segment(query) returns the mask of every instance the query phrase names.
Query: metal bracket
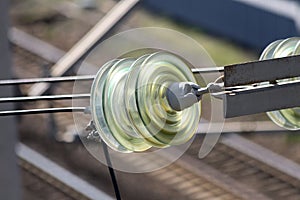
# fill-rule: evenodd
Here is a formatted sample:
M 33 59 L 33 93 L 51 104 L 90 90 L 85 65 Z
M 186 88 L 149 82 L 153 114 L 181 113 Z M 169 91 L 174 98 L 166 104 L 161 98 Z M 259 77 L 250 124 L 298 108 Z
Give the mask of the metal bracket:
M 282 58 L 260 61 L 228 66 L 224 67 L 224 82 L 225 88 L 244 85 L 245 87 L 241 89 L 230 89 L 229 92 L 225 93 L 223 104 L 224 104 L 224 117 L 227 118 L 264 112 L 300 106 L 299 96 L 300 88 L 300 81 L 298 80 L 288 82 L 286 81 L 281 82 L 277 80 L 289 78 L 300 77 L 300 69 L 299 65 L 300 61 L 300 56 L 291 56 Z M 270 82 L 262 84 L 262 82 Z M 249 84 L 255 84 L 250 86 Z
M 300 106 L 299 96 L 300 90 L 300 80 L 294 77 L 300 77 L 300 55 L 285 57 L 259 61 L 254 61 L 246 63 L 230 65 L 216 68 L 202 68 L 192 69 L 192 73 L 203 73 L 224 72 L 224 76 L 222 78 L 223 83 L 217 83 L 217 82 L 208 84 L 206 88 L 202 88 L 197 92 L 201 96 L 206 93 L 210 93 L 210 95 L 223 100 L 224 112 L 224 117 L 227 118 L 240 116 L 264 112 Z M 285 79 L 289 79 L 290 80 L 282 81 Z
M 247 115 L 276 110 L 295 107 L 300 106 L 299 96 L 300 88 L 300 81 L 299 80 L 295 81 L 287 82 L 275 84 L 269 84 L 262 86 L 251 86 L 245 89 L 243 89 L 232 91 L 224 96 L 223 102 L 224 108 L 224 114 L 225 118 L 235 117 L 245 115 Z
M 200 101 L 201 100 L 203 95 L 209 93 L 215 97 L 218 98 L 222 98 L 223 84 L 221 83 L 209 83 L 206 87 L 202 88 L 198 85 L 194 83 L 188 82 L 175 82 L 170 85 L 167 90 L 166 95 L 169 104 L 174 110 L 179 111 L 183 110 L 187 108 Z
M 267 60 L 257 61 L 240 64 L 230 65 L 224 67 L 224 83 L 225 87 L 228 87 L 244 85 L 258 83 L 266 81 L 273 82 L 277 80 L 294 77 L 300 77 L 300 66 L 299 68 L 300 60 L 300 56 L 299 55 L 293 56 L 286 57 Z

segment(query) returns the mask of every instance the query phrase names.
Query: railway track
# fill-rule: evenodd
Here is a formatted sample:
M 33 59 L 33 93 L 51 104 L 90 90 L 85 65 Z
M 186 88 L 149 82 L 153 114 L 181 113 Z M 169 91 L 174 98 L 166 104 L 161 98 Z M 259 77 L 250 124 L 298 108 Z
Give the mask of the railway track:
M 23 170 L 22 169 L 26 189 L 34 191 L 38 194 L 37 198 L 46 198 L 50 197 L 52 199 L 75 199 L 82 200 L 95 199 L 112 200 L 113 198 L 99 190 L 85 181 L 56 164 L 43 156 L 34 150 L 23 144 L 19 142 L 17 150 L 17 154 L 19 158 L 19 164 Z M 45 191 L 41 193 L 37 190 Z M 46 194 L 44 193 L 46 190 Z
M 279 155 L 272 152 L 267 149 L 237 135 L 233 134 L 229 134 L 222 137 L 221 141 L 214 149 L 204 160 L 205 163 L 223 174 L 232 178 L 240 183 L 252 188 L 259 193 L 271 199 L 298 199 L 300 195 L 299 165 Z M 190 148 L 190 154 L 194 154 L 197 153 L 197 149 Z
M 298 165 L 275 154 L 262 147 L 242 138 L 229 134 L 224 136 L 209 155 L 205 159 L 199 160 L 198 155 L 199 145 L 201 136 L 197 136 L 195 141 L 187 152 L 178 161 L 171 165 L 155 172 L 147 173 L 148 181 L 152 184 L 157 184 L 169 191 L 176 191 L 176 194 L 185 199 L 284 199 L 299 199 L 300 195 L 300 179 L 298 175 L 300 169 Z M 31 77 L 38 77 L 43 74 L 42 63 L 54 64 L 64 56 L 65 52 L 16 29 L 12 29 L 11 41 L 14 45 L 13 49 L 14 53 L 14 69 L 18 78 Z M 57 192 L 57 199 L 88 199 L 90 198 L 76 193 L 72 194 L 73 190 L 62 184 L 60 180 L 54 179 L 50 176 L 44 174 L 43 169 L 38 169 L 27 159 L 23 157 L 19 163 L 23 170 L 24 177 L 33 183 L 26 183 L 25 187 L 30 188 L 41 181 L 45 184 L 36 190 L 49 190 L 49 185 L 52 190 Z M 58 130 L 62 133 L 73 130 L 66 130 L 74 123 L 70 112 L 64 114 L 55 114 Z M 159 162 L 159 159 L 168 159 L 169 155 L 165 154 L 160 157 L 153 160 L 129 160 L 137 167 L 143 167 L 150 163 Z M 72 92 L 72 83 L 62 83 L 53 90 L 58 93 Z M 71 101 L 55 101 L 54 105 L 70 105 Z M 30 89 L 29 85 L 24 85 L 21 89 L 25 95 Z M 44 106 L 49 102 L 39 102 L 31 106 Z M 48 157 L 53 158 L 56 156 L 48 153 Z M 240 146 L 233 142 L 244 144 L 244 146 Z M 261 150 L 256 152 L 252 148 Z M 30 44 L 38 44 L 33 46 Z

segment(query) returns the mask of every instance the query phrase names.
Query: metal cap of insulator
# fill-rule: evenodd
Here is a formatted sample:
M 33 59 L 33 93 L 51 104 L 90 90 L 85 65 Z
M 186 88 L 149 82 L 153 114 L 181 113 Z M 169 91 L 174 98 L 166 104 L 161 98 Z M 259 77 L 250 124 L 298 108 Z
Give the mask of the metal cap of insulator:
M 170 85 L 167 90 L 166 94 L 169 105 L 175 110 L 177 111 L 181 111 L 185 109 L 190 107 L 196 103 L 201 99 L 201 96 L 197 96 L 196 94 L 198 89 L 201 87 L 194 83 L 188 82 L 175 82 Z

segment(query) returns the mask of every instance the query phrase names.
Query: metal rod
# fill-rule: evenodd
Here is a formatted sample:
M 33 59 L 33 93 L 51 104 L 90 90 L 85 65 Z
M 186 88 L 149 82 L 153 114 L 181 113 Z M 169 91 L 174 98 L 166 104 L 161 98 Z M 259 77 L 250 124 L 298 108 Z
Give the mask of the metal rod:
M 90 98 L 90 94 L 88 93 L 84 94 L 73 94 L 55 95 L 50 95 L 40 96 L 36 96 L 14 97 L 10 97 L 0 98 L 0 103 L 15 102 L 35 101 L 42 100 L 58 100 L 75 99 Z
M 56 77 L 36 78 L 16 79 L 0 80 L 0 86 L 11 85 L 29 84 L 40 83 L 44 82 L 47 83 L 62 82 L 81 81 L 90 81 L 94 80 L 95 76 L 96 75 L 82 75 L 78 76 L 70 76 Z M 224 71 L 224 67 L 211 67 L 207 68 L 195 68 L 191 69 L 192 73 L 209 73 L 222 72 Z
M 37 109 L 19 110 L 14 110 L 4 111 L 0 111 L 0 116 L 4 116 L 19 115 L 36 114 L 50 113 L 67 112 L 84 112 L 86 111 L 86 107 L 64 107 L 60 108 L 45 108 Z
M 57 77 L 39 78 L 18 79 L 2 80 L 0 80 L 0 86 L 3 85 L 12 85 L 25 84 L 29 84 L 45 82 L 58 82 L 77 81 L 88 81 L 93 80 L 95 76 L 93 75 L 83 75 L 81 76 L 71 76 Z
M 205 68 L 193 68 L 191 69 L 192 73 L 211 73 L 222 72 L 224 71 L 224 67 L 209 67 Z

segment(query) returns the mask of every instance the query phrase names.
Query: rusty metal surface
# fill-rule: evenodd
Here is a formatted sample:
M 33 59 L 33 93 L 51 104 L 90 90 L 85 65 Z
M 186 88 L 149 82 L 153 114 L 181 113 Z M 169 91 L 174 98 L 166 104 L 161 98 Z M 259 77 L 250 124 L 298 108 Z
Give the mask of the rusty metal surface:
M 286 78 L 300 76 L 300 70 L 299 66 L 300 60 L 300 56 L 292 56 L 288 57 L 280 58 L 270 60 L 258 61 L 251 62 L 240 64 L 229 65 L 224 67 L 224 81 L 225 87 L 227 87 L 257 83 L 267 81 L 273 81 Z
M 249 88 L 232 91 L 224 96 L 223 104 L 224 106 L 224 114 L 225 118 L 229 118 L 234 117 L 259 113 L 264 112 L 300 106 L 299 97 L 300 85 L 300 81 L 292 81 L 287 83 L 269 84 L 265 86 L 249 87 Z

